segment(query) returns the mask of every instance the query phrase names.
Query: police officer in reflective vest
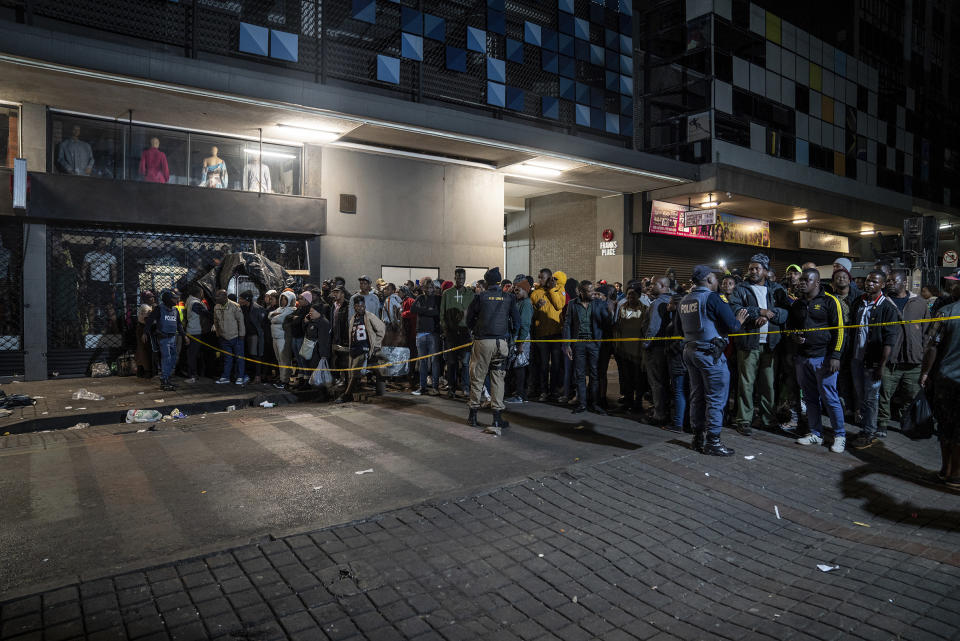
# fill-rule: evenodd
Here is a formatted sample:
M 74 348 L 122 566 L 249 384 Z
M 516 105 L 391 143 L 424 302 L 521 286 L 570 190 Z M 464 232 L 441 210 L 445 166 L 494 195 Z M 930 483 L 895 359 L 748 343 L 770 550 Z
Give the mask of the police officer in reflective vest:
M 494 266 L 483 275 L 488 289 L 474 297 L 466 312 L 466 322 L 474 337 L 470 362 L 470 391 L 468 424 L 479 428 L 478 411 L 481 405 L 484 382 L 489 372 L 493 425 L 483 432 L 501 435 L 501 428 L 508 427 L 509 423 L 500 416 L 505 407 L 503 399 L 505 374 L 509 364 L 508 360 L 514 328 L 519 327 L 520 318 L 516 300 L 512 294 L 506 293 L 500 288 L 501 276 L 499 269 Z
M 181 336 L 189 344 L 189 339 L 184 330 L 177 305 L 179 298 L 175 292 L 169 289 L 164 289 L 160 295 L 161 303 L 155 307 L 145 323 L 145 338 L 150 337 L 160 354 L 161 369 L 160 378 L 161 390 L 168 391 L 175 389 L 170 380 L 177 358 L 177 337 Z
M 728 304 L 724 302 L 717 293 L 718 279 L 710 266 L 700 264 L 694 268 L 692 278 L 695 288 L 681 300 L 679 310 L 684 336 L 683 360 L 687 368 L 690 380 L 690 419 L 694 432 L 693 448 L 702 453 L 715 456 L 732 456 L 734 451 L 725 447 L 720 439 L 723 420 L 724 408 L 728 400 L 729 384 L 729 373 L 723 352 L 727 344 L 727 334 L 740 331 L 742 322 L 747 318 L 747 310 L 743 309 L 735 316 Z

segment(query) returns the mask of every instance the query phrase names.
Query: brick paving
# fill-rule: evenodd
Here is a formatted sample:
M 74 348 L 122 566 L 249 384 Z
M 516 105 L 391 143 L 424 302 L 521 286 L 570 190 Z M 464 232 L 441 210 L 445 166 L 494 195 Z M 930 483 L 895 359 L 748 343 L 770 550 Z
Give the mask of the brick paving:
M 889 459 L 922 448 L 928 458 L 935 445 L 891 440 L 886 447 L 840 456 L 804 449 L 767 434 L 751 439 L 730 435 L 738 455 L 724 460 L 693 455 L 681 437 L 652 443 L 625 456 L 596 463 L 576 465 L 479 494 L 404 508 L 352 523 L 240 547 L 171 564 L 70 585 L 0 604 L 0 639 L 419 639 L 574 640 L 583 639 L 960 639 L 960 561 L 958 557 L 960 497 L 930 483 L 930 471 L 909 463 L 891 469 Z M 840 566 L 823 573 L 816 564 Z

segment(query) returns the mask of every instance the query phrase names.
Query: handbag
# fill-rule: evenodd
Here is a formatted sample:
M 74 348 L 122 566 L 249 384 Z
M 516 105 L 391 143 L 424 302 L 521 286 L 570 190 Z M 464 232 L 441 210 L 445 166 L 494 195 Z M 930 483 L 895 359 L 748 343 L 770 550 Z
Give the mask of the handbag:
M 312 357 L 315 350 L 316 345 L 316 341 L 309 339 L 305 338 L 298 353 L 301 358 L 305 360 L 310 360 Z
M 925 391 L 922 387 L 917 395 L 903 413 L 901 420 L 901 431 L 904 435 L 913 440 L 927 439 L 933 436 L 935 429 L 935 421 L 931 407 Z
M 321 358 L 316 368 L 311 375 L 309 382 L 311 386 L 318 387 L 333 387 L 333 379 L 332 374 L 329 370 L 328 362 L 326 358 Z

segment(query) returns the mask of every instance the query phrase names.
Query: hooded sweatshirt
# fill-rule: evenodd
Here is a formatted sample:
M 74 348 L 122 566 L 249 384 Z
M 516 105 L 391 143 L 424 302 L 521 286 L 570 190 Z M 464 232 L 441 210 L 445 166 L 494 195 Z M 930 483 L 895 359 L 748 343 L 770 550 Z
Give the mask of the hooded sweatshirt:
M 557 286 L 549 290 L 538 285 L 529 296 L 534 308 L 534 313 L 532 334 L 535 339 L 549 336 L 559 336 L 561 332 L 561 317 L 566 301 L 566 297 L 564 287 L 567 280 L 566 274 L 560 270 L 553 274 Z
M 285 291 L 280 294 L 287 302 L 286 306 L 277 308 L 269 314 L 269 318 L 271 329 L 271 335 L 275 338 L 284 338 L 286 335 L 284 329 L 284 321 L 288 315 L 295 311 L 295 305 L 296 296 L 293 292 Z

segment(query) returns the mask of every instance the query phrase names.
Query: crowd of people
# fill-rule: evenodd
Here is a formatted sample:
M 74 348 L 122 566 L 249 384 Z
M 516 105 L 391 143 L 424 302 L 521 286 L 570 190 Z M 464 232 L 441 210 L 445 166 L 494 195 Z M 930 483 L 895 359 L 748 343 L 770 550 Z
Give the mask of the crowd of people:
M 465 270 L 457 269 L 451 282 L 427 277 L 398 285 L 361 276 L 353 293 L 341 276 L 293 291 L 242 292 L 238 298 L 218 290 L 212 309 L 196 285 L 181 304 L 177 292 L 164 290 L 159 305 L 147 291 L 139 318 L 138 337 L 160 354 L 160 383 L 167 389 L 178 366 L 189 384 L 205 373 L 221 384 L 269 383 L 291 390 L 310 388 L 309 379 L 323 362 L 331 369 L 330 397 L 347 403 L 367 383 L 382 394 L 387 383 L 415 394 L 469 398 L 469 425 L 480 425 L 477 410 L 490 405 L 494 414 L 493 433 L 508 425 L 501 415 L 505 407 L 533 401 L 571 407 L 572 412 L 620 413 L 666 429 L 694 433 L 694 447 L 705 454 L 728 456 L 734 453 L 719 440 L 724 425 L 748 436 L 755 428 L 789 434 L 802 446 L 828 445 L 832 452 L 868 448 L 884 437 L 925 384 L 939 420 L 945 480 L 960 487 L 960 439 L 948 406 L 960 388 L 960 322 L 923 322 L 936 315 L 960 315 L 958 274 L 944 279 L 946 294 L 927 286 L 919 296 L 908 289 L 908 274 L 880 261 L 862 279 L 854 279 L 850 259 L 838 257 L 827 282 L 813 263 L 789 266 L 782 275 L 775 274 L 766 255 L 756 254 L 740 273 L 697 265 L 689 280 L 679 281 L 674 273 L 620 283 L 578 281 L 550 268 L 504 280 L 494 268 L 481 280 L 467 284 Z M 410 360 L 401 376 L 373 367 L 398 350 Z M 614 404 L 607 391 L 610 361 L 616 362 L 620 395 Z M 218 364 L 202 346 L 216 344 L 223 355 Z M 860 428 L 848 444 L 845 423 Z

